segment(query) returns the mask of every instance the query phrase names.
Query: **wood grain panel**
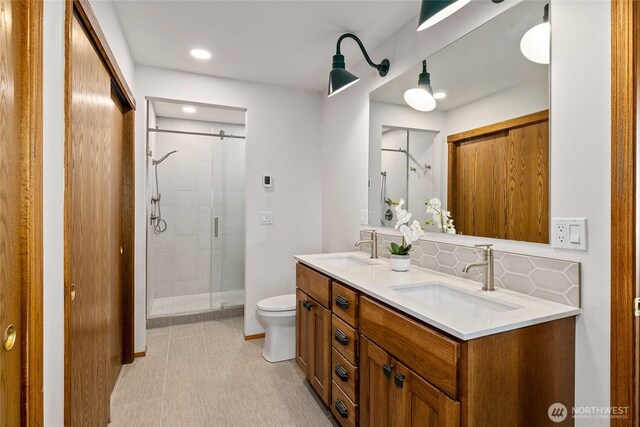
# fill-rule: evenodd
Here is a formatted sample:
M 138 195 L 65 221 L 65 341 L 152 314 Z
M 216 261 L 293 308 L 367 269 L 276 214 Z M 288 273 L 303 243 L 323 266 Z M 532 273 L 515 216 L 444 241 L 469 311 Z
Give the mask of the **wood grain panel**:
M 296 264 L 296 281 L 297 287 L 314 299 L 327 309 L 331 309 L 331 292 L 330 279 L 327 277 L 300 263 Z
M 355 366 L 334 348 L 332 348 L 332 379 L 334 380 L 353 402 L 357 403 L 358 399 L 358 367 Z M 337 374 L 336 370 L 341 368 L 345 370 L 348 379 L 344 380 Z
M 344 392 L 336 383 L 335 381 L 332 381 L 332 397 L 331 410 L 337 420 L 342 427 L 354 427 L 357 425 L 358 407 Z M 347 411 L 346 417 L 341 414 L 337 409 L 337 402 L 341 402 L 346 407 Z
M 410 427 L 414 426 L 437 427 L 460 427 L 460 403 L 451 399 L 397 360 L 391 362 L 395 366 L 394 376 L 399 375 L 402 379 L 401 386 L 394 382 L 390 391 L 390 406 L 395 409 L 391 412 L 391 427 Z M 495 424 L 499 426 L 508 424 Z
M 325 404 L 329 406 L 331 389 L 331 312 L 318 304 L 314 304 L 311 309 L 311 348 L 310 355 L 311 361 L 309 371 L 309 380 Z
M 334 302 L 332 308 L 334 314 L 335 314 L 347 323 L 355 328 L 358 326 L 358 305 L 359 303 L 358 292 L 336 281 L 332 281 L 332 298 Z M 342 309 L 342 305 L 346 303 L 347 307 Z
M 43 4 L 37 1 L 4 1 L 0 2 L 0 337 L 11 323 L 17 329 L 17 342 L 10 351 L 0 350 L 0 425 L 43 425 L 42 377 L 43 365 L 42 342 L 42 100 L 42 26 Z
M 384 367 L 387 365 L 392 369 L 392 364 L 390 355 L 362 335 L 360 338 L 360 346 L 361 350 L 359 359 L 361 376 L 360 377 L 360 410 L 359 414 L 360 422 L 362 427 L 385 427 L 389 426 L 390 420 L 389 396 L 391 384 L 391 379 L 385 375 Z
M 299 289 L 296 289 L 296 296 L 297 300 L 296 309 L 296 362 L 307 378 L 309 378 L 310 361 L 310 344 L 309 340 L 310 328 L 310 317 L 304 305 L 311 298 Z
M 380 345 L 397 359 L 408 365 L 418 373 L 448 395 L 455 399 L 458 392 L 458 367 L 460 355 L 460 343 L 453 340 L 366 297 L 361 297 L 360 308 L 360 333 L 375 343 Z
M 123 104 L 119 93 L 112 90 L 112 78 L 77 16 L 68 11 L 66 124 L 65 169 L 65 282 L 67 298 L 65 298 L 65 419 L 67 425 L 90 425 L 106 423 L 109 418 L 111 393 L 122 365 L 125 348 L 133 358 L 133 344 L 125 342 L 127 327 L 130 323 L 125 313 L 126 307 L 132 307 L 133 301 L 128 301 L 125 280 L 132 271 L 132 259 L 126 259 L 124 231 L 132 232 L 131 225 L 133 212 L 127 210 L 133 190 L 125 186 L 133 183 L 128 174 L 132 172 L 132 116 Z M 132 253 L 132 235 L 128 237 L 126 250 Z M 70 295 L 72 286 L 76 295 L 72 302 Z M 132 337 L 132 326 L 128 332 Z
M 334 348 L 335 348 L 351 363 L 355 365 L 357 364 L 358 339 L 358 335 L 357 331 L 335 315 L 332 315 L 331 336 L 331 342 Z M 346 344 L 344 344 L 338 340 L 337 336 L 343 334 L 346 336 Z
M 449 208 L 459 233 L 474 236 L 547 243 L 549 239 L 549 140 L 548 111 L 546 111 L 447 137 L 449 144 L 449 165 L 448 184 Z
M 21 247 L 20 243 L 21 177 L 21 163 L 22 159 L 21 146 L 15 141 L 20 141 L 20 124 L 21 120 L 20 101 L 20 44 L 23 40 L 20 15 L 24 6 L 17 2 L 3 0 L 0 4 L 0 238 L 0 338 L 8 326 L 13 324 L 18 334 L 18 339 L 12 350 L 7 352 L 0 347 L 0 426 L 19 426 L 21 422 L 21 377 L 23 351 L 22 336 L 24 332 L 21 314 Z
M 575 317 L 555 321 L 480 338 L 464 343 L 462 350 L 460 400 L 462 404 L 461 423 L 466 426 L 510 425 L 556 425 L 548 419 L 547 411 L 550 405 L 556 402 L 561 402 L 568 408 L 573 407 L 575 390 Z M 573 420 L 570 416 L 563 424 L 573 425 Z
M 613 0 L 611 4 L 611 212 L 611 265 L 615 268 L 611 268 L 611 339 L 610 354 L 611 360 L 610 401 L 611 407 L 628 407 L 629 418 L 612 418 L 610 426 L 637 426 L 640 422 L 639 385 L 639 320 L 634 315 L 632 309 L 633 300 L 638 294 L 636 272 L 636 234 L 637 208 L 636 204 L 637 190 L 637 156 L 638 80 L 640 62 L 638 62 L 640 13 L 638 2 L 631 0 Z
M 549 126 L 548 121 L 544 121 L 510 129 L 508 134 L 507 175 L 506 200 L 506 213 L 508 228 L 507 237 L 512 240 L 545 243 L 549 243 Z

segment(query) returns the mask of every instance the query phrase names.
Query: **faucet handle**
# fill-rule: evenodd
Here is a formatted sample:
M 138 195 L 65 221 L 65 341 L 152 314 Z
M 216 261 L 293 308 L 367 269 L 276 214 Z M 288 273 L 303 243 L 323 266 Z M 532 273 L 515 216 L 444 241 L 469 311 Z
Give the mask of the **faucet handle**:
M 475 244 L 477 245 L 473 245 L 477 248 L 491 249 L 493 245 L 494 244 Z

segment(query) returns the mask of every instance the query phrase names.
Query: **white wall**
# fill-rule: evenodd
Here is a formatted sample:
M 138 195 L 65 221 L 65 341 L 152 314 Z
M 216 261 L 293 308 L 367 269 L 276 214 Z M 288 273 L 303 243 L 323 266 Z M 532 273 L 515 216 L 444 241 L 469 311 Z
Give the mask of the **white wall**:
M 262 330 L 255 317 L 256 303 L 263 298 L 295 291 L 294 254 L 319 252 L 321 245 L 321 187 L 320 164 L 321 98 L 319 94 L 277 87 L 141 66 L 136 69 L 136 97 L 138 104 L 136 119 L 136 266 L 136 351 L 144 350 L 146 341 L 144 300 L 145 292 L 145 255 L 144 251 L 145 221 L 145 146 L 145 96 L 246 108 L 246 236 L 246 256 L 245 279 L 246 291 L 245 334 L 255 334 Z M 273 211 L 273 225 L 259 225 L 259 211 Z M 265 189 L 260 185 L 263 173 L 273 174 L 273 188 Z
M 44 424 L 48 427 L 64 426 L 64 283 L 64 261 L 63 257 L 64 233 L 64 72 L 65 2 L 57 0 L 44 1 L 43 32 L 44 47 L 43 68 L 43 136 L 43 224 L 45 232 L 43 238 L 44 276 L 44 370 Z M 111 2 L 92 2 L 91 3 L 104 33 L 129 85 L 133 90 L 133 62 Z
M 495 249 L 580 261 L 582 265 L 582 312 L 577 321 L 576 362 L 576 406 L 607 406 L 609 402 L 609 373 L 610 231 L 610 2 L 556 0 L 551 2 L 552 40 L 551 103 L 551 217 L 588 217 L 589 249 L 586 253 L 555 250 L 546 245 L 494 240 Z M 415 32 L 415 22 L 411 21 L 371 54 L 375 61 L 387 57 L 391 62 L 391 72 L 383 79 L 364 63 L 351 70 L 362 79 L 349 89 L 325 100 L 322 143 L 323 159 L 322 169 L 323 177 L 323 251 L 349 251 L 359 236 L 359 211 L 367 207 L 367 174 L 369 127 L 369 92 L 408 69 L 514 3 L 473 2 L 443 22 L 420 33 Z M 477 239 L 429 233 L 428 238 L 463 243 L 477 242 Z M 602 420 L 578 420 L 577 425 L 599 425 Z

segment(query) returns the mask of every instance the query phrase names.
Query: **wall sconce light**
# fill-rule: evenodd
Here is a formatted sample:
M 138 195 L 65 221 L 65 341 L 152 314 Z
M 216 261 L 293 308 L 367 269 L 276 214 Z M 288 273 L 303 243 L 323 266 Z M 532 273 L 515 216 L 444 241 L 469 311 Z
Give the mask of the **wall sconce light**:
M 530 61 L 541 64 L 550 64 L 550 34 L 549 11 L 549 4 L 544 5 L 543 22 L 529 29 L 523 36 L 520 43 L 520 48 L 523 55 Z
M 390 64 L 389 60 L 385 59 L 379 64 L 373 63 L 365 49 L 363 44 L 358 37 L 350 33 L 344 33 L 337 41 L 336 53 L 333 57 L 332 64 L 332 69 L 329 74 L 328 97 L 332 96 L 357 82 L 360 79 L 345 69 L 345 62 L 344 57 L 341 53 L 340 46 L 343 39 L 348 38 L 354 39 L 360 48 L 368 64 L 372 67 L 377 69 L 381 77 L 387 76 Z
M 430 83 L 430 77 L 426 67 L 426 60 L 423 60 L 423 71 L 419 75 L 418 86 L 405 91 L 404 96 L 405 102 L 411 107 L 419 111 L 427 112 L 435 109 L 436 103 Z
M 463 7 L 471 1 L 469 0 L 422 0 L 419 23 L 417 31 L 422 31 L 432 26 L 448 17 Z

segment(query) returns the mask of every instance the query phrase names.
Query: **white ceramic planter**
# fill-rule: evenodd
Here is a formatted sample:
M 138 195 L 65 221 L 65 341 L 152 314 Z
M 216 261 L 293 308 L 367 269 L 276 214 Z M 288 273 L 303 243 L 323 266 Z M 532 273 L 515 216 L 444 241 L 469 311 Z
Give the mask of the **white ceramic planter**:
M 411 264 L 411 260 L 409 255 L 395 255 L 391 254 L 390 259 L 391 268 L 393 271 L 404 272 L 409 271 Z

